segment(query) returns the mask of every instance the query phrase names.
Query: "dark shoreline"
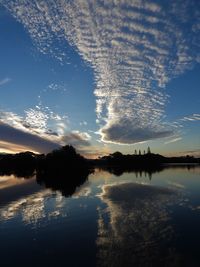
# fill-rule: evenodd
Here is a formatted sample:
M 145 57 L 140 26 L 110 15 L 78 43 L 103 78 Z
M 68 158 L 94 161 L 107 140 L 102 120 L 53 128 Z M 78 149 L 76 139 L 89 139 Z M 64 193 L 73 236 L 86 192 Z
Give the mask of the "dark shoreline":
M 45 154 L 35 154 L 29 151 L 15 154 L 0 154 L 0 175 L 6 175 L 13 174 L 19 177 L 29 178 L 34 174 L 39 177 L 39 181 L 44 180 L 47 182 L 49 180 L 61 183 L 65 180 L 70 181 L 79 181 L 81 176 L 87 177 L 91 173 L 97 168 L 108 171 L 112 173 L 116 173 L 119 175 L 124 172 L 139 171 L 145 171 L 151 174 L 154 172 L 158 172 L 169 166 L 185 166 L 189 168 L 200 165 L 200 158 L 195 158 L 190 156 L 180 157 L 167 157 L 149 152 L 143 155 L 139 154 L 125 155 L 119 152 L 114 153 L 97 159 L 87 159 L 77 153 L 74 147 L 68 145 L 44 155 Z M 70 176 L 74 178 L 66 178 Z

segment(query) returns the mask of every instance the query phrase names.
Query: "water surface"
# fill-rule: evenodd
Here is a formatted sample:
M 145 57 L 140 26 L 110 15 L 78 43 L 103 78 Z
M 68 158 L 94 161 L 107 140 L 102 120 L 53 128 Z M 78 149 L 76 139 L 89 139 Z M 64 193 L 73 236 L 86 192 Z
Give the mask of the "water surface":
M 64 196 L 65 190 L 53 190 L 49 184 L 47 189 L 43 183 L 38 184 L 34 176 L 28 179 L 12 176 L 0 176 L 0 248 L 1 266 L 131 266 L 200 266 L 199 248 L 200 244 L 200 166 L 174 166 L 153 173 L 137 172 L 122 173 L 113 171 L 115 174 L 105 171 L 97 170 L 87 178 L 83 184 L 77 187 L 74 193 L 69 197 Z M 66 179 L 73 179 L 70 175 L 66 175 Z

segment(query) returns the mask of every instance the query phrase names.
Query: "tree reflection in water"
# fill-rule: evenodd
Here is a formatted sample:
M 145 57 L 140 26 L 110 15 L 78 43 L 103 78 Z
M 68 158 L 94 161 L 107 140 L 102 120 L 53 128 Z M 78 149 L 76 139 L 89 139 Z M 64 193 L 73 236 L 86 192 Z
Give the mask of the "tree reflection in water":
M 39 184 L 43 185 L 44 184 L 46 188 L 49 188 L 54 191 L 59 191 L 61 192 L 63 196 L 67 197 L 73 195 L 75 192 L 77 187 L 81 186 L 83 184 L 87 181 L 88 176 L 90 172 L 88 171 L 75 171 L 61 172 L 57 171 L 45 172 L 39 172 L 39 170 L 36 174 L 36 180 Z

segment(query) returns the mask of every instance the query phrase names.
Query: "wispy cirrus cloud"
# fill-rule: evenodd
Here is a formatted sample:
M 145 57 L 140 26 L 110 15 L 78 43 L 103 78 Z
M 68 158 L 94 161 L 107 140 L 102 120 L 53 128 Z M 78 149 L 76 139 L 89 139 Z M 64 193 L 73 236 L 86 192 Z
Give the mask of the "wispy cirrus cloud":
M 82 58 L 91 65 L 94 71 L 96 86 L 94 93 L 96 97 L 96 107 L 97 121 L 100 126 L 99 133 L 103 141 L 124 144 L 130 144 L 147 140 L 166 137 L 174 134 L 173 124 L 167 123 L 165 116 L 165 108 L 168 96 L 164 88 L 168 81 L 192 67 L 196 62 L 200 62 L 199 46 L 200 42 L 200 3 L 194 0 L 176 1 L 170 0 L 165 3 L 156 1 L 139 0 L 107 1 L 98 0 L 54 1 L 18 1 L 11 1 L 1 0 L 1 2 L 19 21 L 23 23 L 41 52 L 51 53 L 62 61 L 66 53 L 53 46 L 55 37 L 62 42 L 66 41 L 73 46 Z
M 193 115 L 186 116 L 179 120 L 186 122 L 189 122 L 200 121 L 200 114 L 191 114 Z
M 171 139 L 165 142 L 164 144 L 168 144 L 176 142 L 182 140 L 182 137 L 178 137 Z
M 7 77 L 1 80 L 0 81 L 0 86 L 2 86 L 10 82 L 11 80 L 11 79 Z

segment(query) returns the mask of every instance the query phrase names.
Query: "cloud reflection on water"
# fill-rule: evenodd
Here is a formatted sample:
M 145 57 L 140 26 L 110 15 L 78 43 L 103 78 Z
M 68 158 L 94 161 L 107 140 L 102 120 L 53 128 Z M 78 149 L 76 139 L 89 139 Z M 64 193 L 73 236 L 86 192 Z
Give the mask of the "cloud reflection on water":
M 184 202 L 180 190 L 171 189 L 133 183 L 125 183 L 111 186 L 107 186 L 103 187 L 103 193 L 101 196 L 102 201 L 108 206 L 107 211 L 99 209 L 98 234 L 97 245 L 99 249 L 98 256 L 98 266 L 124 266 L 155 266 L 164 262 L 171 266 L 176 266 L 180 259 L 173 245 L 175 234 L 173 226 L 170 222 L 171 218 L 169 210 L 169 207 Z M 109 219 L 105 217 L 109 215 Z
M 6 175 L 4 176 L 0 176 L 0 190 L 10 187 L 19 185 L 29 183 L 29 180 L 23 179 L 25 178 L 18 179 L 13 175 Z
M 47 220 L 51 218 L 52 217 L 65 216 L 65 213 L 63 211 L 61 212 L 62 207 L 63 207 L 62 203 L 64 199 L 60 193 L 56 193 L 55 198 L 53 205 L 52 204 L 50 209 L 47 204 L 48 198 L 52 198 L 52 192 L 49 188 L 45 190 L 41 191 L 25 197 L 23 197 L 12 202 L 5 206 L 0 209 L 0 220 L 2 221 L 6 221 L 10 219 L 12 219 L 18 216 L 20 216 L 22 220 L 25 224 L 29 224 L 38 225 L 38 223 L 42 220 Z

